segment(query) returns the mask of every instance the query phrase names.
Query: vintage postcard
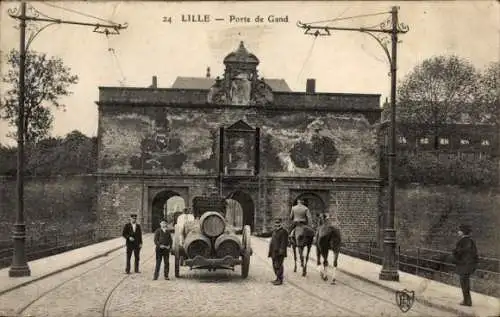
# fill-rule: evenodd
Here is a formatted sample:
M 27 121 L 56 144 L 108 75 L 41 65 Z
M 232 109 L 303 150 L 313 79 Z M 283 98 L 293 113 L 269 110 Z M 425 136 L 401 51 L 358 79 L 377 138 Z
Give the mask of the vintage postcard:
M 4 1 L 0 2 L 0 316 L 409 316 L 499 316 L 499 149 L 500 9 L 498 1 Z

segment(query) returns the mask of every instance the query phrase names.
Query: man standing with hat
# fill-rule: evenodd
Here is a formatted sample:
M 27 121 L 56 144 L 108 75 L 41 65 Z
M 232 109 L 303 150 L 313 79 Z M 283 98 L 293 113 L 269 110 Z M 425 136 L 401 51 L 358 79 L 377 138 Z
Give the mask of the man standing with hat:
M 161 263 L 163 259 L 164 265 L 164 276 L 165 280 L 169 280 L 169 258 L 170 252 L 172 245 L 172 238 L 170 233 L 167 227 L 167 223 L 164 219 L 160 223 L 160 228 L 156 229 L 154 236 L 154 242 L 156 246 L 156 263 L 153 280 L 157 280 L 158 279 Z
M 272 259 L 273 268 L 276 275 L 276 279 L 271 282 L 275 285 L 279 285 L 283 284 L 283 279 L 284 269 L 283 265 L 284 259 L 287 255 L 288 237 L 288 233 L 282 224 L 282 220 L 279 216 L 274 219 L 274 230 L 271 237 L 268 256 Z
M 470 236 L 472 231 L 470 225 L 460 225 L 459 228 L 458 234 L 460 238 L 453 253 L 454 261 L 456 265 L 456 272 L 460 277 L 460 283 L 464 299 L 461 305 L 466 306 L 472 306 L 472 302 L 470 292 L 470 275 L 472 275 L 476 269 L 479 259 L 477 249 L 475 243 Z
M 135 273 L 140 273 L 139 268 L 140 250 L 142 246 L 142 233 L 141 226 L 137 222 L 137 214 L 131 214 L 129 223 L 125 224 L 122 235 L 126 240 L 126 274 L 130 274 L 130 262 L 132 253 L 134 253 L 135 267 L 134 265 Z

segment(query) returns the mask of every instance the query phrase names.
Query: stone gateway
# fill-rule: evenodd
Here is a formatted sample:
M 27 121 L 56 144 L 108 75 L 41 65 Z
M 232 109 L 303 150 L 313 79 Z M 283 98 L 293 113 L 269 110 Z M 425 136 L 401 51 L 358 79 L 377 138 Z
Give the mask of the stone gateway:
M 152 87 L 99 87 L 98 160 L 98 229 L 100 237 L 114 237 L 120 234 L 120 224 L 126 221 L 130 213 L 137 213 L 144 232 L 151 232 L 159 226 L 159 219 L 168 213 L 167 202 L 173 197 L 183 200 L 186 207 L 190 209 L 194 197 L 216 193 L 239 206 L 228 212 L 235 226 L 249 225 L 254 234 L 269 234 L 272 230 L 272 219 L 277 216 L 287 218 L 292 205 L 301 197 L 314 216 L 326 212 L 333 214 L 339 219 L 345 242 L 365 242 L 379 238 L 382 189 L 378 139 L 380 115 L 380 94 L 315 93 L 314 80 L 308 80 L 306 92 L 292 92 L 283 79 L 264 79 L 258 75 L 259 59 L 246 48 L 242 41 L 238 48 L 224 58 L 225 72 L 219 77 L 178 77 L 171 88 L 157 88 L 155 77 Z

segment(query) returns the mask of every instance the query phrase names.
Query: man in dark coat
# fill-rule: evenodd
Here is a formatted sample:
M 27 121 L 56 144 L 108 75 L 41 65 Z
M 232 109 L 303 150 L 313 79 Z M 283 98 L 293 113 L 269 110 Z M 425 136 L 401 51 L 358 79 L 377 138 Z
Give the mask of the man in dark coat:
M 472 306 L 472 302 L 470 292 L 470 277 L 474 272 L 476 270 L 479 258 L 475 243 L 470 236 L 472 231 L 470 226 L 466 225 L 461 225 L 459 228 L 458 234 L 460 238 L 453 253 L 454 261 L 456 265 L 456 272 L 460 277 L 460 283 L 464 299 L 461 305 L 468 306 Z
M 154 236 L 154 242 L 156 246 L 156 263 L 153 280 L 157 280 L 158 279 L 161 263 L 163 259 L 164 265 L 164 276 L 165 280 L 169 280 L 169 259 L 170 251 L 172 247 L 172 238 L 170 232 L 167 227 L 167 223 L 164 219 L 160 223 L 160 228 L 156 229 Z
M 140 273 L 139 268 L 140 250 L 142 247 L 142 233 L 141 226 L 137 222 L 137 214 L 131 214 L 130 218 L 130 222 L 125 225 L 123 229 L 122 235 L 126 240 L 126 274 L 130 274 L 130 261 L 133 252 L 134 254 L 135 264 L 134 268 L 136 273 Z
M 274 229 L 270 243 L 268 256 L 272 259 L 273 268 L 276 275 L 276 279 L 271 282 L 275 285 L 279 285 L 283 284 L 283 279 L 284 269 L 283 265 L 284 259 L 287 255 L 288 237 L 288 233 L 286 229 L 285 230 L 282 223 L 282 219 L 278 217 L 274 221 Z

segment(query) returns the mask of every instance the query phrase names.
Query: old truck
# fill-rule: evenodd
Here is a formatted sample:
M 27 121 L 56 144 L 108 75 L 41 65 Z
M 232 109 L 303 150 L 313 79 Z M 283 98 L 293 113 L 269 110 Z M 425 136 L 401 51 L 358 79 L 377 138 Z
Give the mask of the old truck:
M 172 252 L 175 258 L 175 276 L 180 278 L 180 266 L 186 266 L 192 269 L 208 269 L 208 271 L 214 271 L 218 269 L 225 269 L 234 270 L 237 265 L 241 265 L 241 276 L 247 279 L 249 273 L 250 257 L 252 255 L 251 242 L 251 231 L 250 226 L 246 225 L 243 228 L 241 237 L 236 234 L 236 229 L 229 225 L 225 220 L 226 208 L 226 199 L 216 195 L 210 196 L 198 196 L 193 199 L 193 210 L 194 220 L 183 223 L 176 223 L 174 230 L 174 235 Z

